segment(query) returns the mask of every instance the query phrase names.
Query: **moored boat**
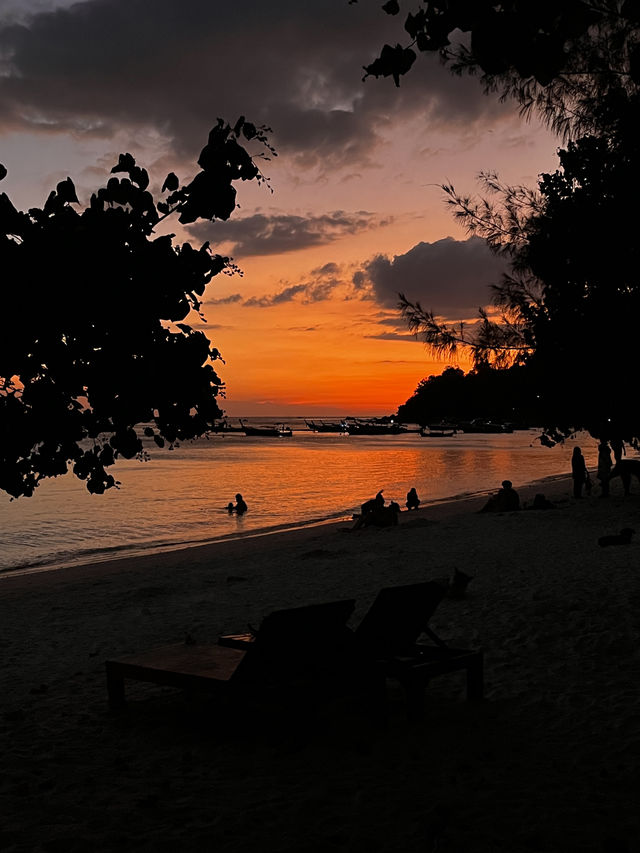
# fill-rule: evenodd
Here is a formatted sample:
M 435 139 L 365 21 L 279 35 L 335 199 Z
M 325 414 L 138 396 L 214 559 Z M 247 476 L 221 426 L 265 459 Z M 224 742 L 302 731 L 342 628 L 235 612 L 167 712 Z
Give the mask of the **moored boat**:
M 351 421 L 345 421 L 344 426 L 346 432 L 350 435 L 380 436 L 389 435 L 396 435 L 408 432 L 408 428 L 403 425 L 392 422 L 386 423 L 371 420 L 367 421 L 358 419 Z
M 510 424 L 502 423 L 481 419 L 474 419 L 468 422 L 460 423 L 459 428 L 466 433 L 508 433 L 513 432 L 513 426 Z
M 215 433 L 229 433 L 233 432 L 238 433 L 243 432 L 242 426 L 232 426 L 226 419 L 216 423 L 211 431 Z
M 259 437 L 290 437 L 293 433 L 292 429 L 284 424 L 279 424 L 275 426 L 253 426 L 245 424 L 240 418 L 240 422 L 242 429 L 246 436 Z
M 334 433 L 342 433 L 346 431 L 345 426 L 343 422 L 309 421 L 305 419 L 305 423 L 309 429 L 315 432 Z
M 442 424 L 435 424 L 433 425 L 428 425 L 425 427 L 421 427 L 420 432 L 421 437 L 450 437 L 456 434 L 458 430 L 458 425 Z

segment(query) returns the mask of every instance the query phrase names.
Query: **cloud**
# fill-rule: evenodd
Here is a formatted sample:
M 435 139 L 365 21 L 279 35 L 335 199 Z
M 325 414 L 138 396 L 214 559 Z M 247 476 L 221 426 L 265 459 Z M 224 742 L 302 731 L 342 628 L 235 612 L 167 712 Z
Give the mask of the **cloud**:
M 223 305 L 234 304 L 242 301 L 242 296 L 238 293 L 224 297 L 207 299 L 207 304 L 212 305 Z
M 312 270 L 304 281 L 293 284 L 288 283 L 279 291 L 274 294 L 252 297 L 244 301 L 243 306 L 255 308 L 268 308 L 295 301 L 305 304 L 310 304 L 327 301 L 335 297 L 344 300 L 352 299 L 359 296 L 354 289 L 350 282 L 349 269 L 333 262 L 329 262 Z
M 285 288 L 281 291 L 273 295 L 260 297 L 251 297 L 242 304 L 246 307 L 271 307 L 293 301 L 296 296 L 307 291 L 308 286 L 303 283 L 298 285 L 292 285 Z
M 305 215 L 257 213 L 247 217 L 232 219 L 225 222 L 199 223 L 186 229 L 194 239 L 212 241 L 217 245 L 222 242 L 233 244 L 229 250 L 235 258 L 257 255 L 275 255 L 327 244 L 339 239 L 376 226 L 387 224 L 391 219 L 380 219 L 373 214 L 362 210 L 352 213 L 339 210 L 321 215 L 309 213 Z
M 351 174 L 372 164 L 375 150 L 382 136 L 395 134 L 403 119 L 417 117 L 432 129 L 468 127 L 496 116 L 514 114 L 496 99 L 483 97 L 477 80 L 454 77 L 432 56 L 422 56 L 398 90 L 390 80 L 362 80 L 362 66 L 374 59 L 385 40 L 408 41 L 400 20 L 383 15 L 377 4 L 350 5 L 343 0 L 303 3 L 298 0 L 236 0 L 232 4 L 199 0 L 87 0 L 47 11 L 57 3 L 28 0 L 31 11 L 46 10 L 17 24 L 0 17 L 0 128 L 95 135 L 110 138 L 125 127 L 131 134 L 148 127 L 160 132 L 180 156 L 192 157 L 201 147 L 203 136 L 219 115 L 233 122 L 239 114 L 274 128 L 276 146 L 300 170 L 330 171 L 344 167 Z
M 425 309 L 450 319 L 459 319 L 475 316 L 479 307 L 488 305 L 491 300 L 489 285 L 496 283 L 507 269 L 505 262 L 491 253 L 482 238 L 472 237 L 463 242 L 448 237 L 432 243 L 421 242 L 404 254 L 391 259 L 383 255 L 378 255 L 366 263 L 363 270 L 371 285 L 376 300 L 383 306 L 396 307 L 398 303 L 398 293 L 402 292 L 410 301 L 419 301 Z
M 366 338 L 380 340 L 390 340 L 407 342 L 416 343 L 417 339 L 415 335 L 407 333 L 403 334 L 390 332 L 382 332 L 382 333 L 370 335 L 365 335 Z

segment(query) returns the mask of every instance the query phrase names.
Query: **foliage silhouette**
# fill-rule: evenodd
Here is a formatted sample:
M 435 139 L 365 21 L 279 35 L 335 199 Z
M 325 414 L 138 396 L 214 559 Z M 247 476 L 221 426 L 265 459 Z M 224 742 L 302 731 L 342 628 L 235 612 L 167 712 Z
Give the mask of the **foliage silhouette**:
M 364 67 L 365 75 L 392 77 L 398 86 L 401 77 L 409 72 L 419 52 L 436 54 L 456 74 L 468 73 L 478 76 L 485 91 L 516 99 L 525 113 L 537 112 L 549 125 L 566 137 L 591 131 L 606 111 L 640 83 L 640 6 L 636 0 L 540 0 L 524 3 L 519 0 L 427 0 L 412 0 L 401 5 L 411 8 L 403 24 L 410 41 L 405 45 L 384 45 L 378 58 Z M 387 14 L 398 15 L 402 11 L 399 3 L 393 0 L 382 7 Z
M 149 189 L 149 176 L 130 153 L 121 154 L 105 186 L 97 190 L 83 210 L 74 209 L 79 203 L 71 178 L 59 182 L 42 207 L 19 212 L 5 193 L 0 193 L 0 264 L 5 276 L 4 307 L 5 324 L 0 342 L 0 488 L 15 498 L 32 495 L 41 480 L 66 473 L 71 469 L 91 493 L 100 493 L 119 484 L 107 470 L 118 458 L 144 457 L 142 435 L 161 447 L 206 434 L 221 414 L 217 399 L 224 387 L 212 364 L 221 357 L 204 333 L 183 322 L 192 310 L 199 313 L 205 288 L 215 275 L 238 270 L 229 258 L 213 253 L 208 242 L 196 249 L 188 241 L 174 246 L 174 234 L 154 235 L 158 224 L 174 213 L 181 223 L 229 218 L 236 204 L 235 181 L 265 180 L 242 142 L 258 144 L 257 158 L 275 154 L 268 141 L 269 128 L 257 127 L 241 118 L 233 127 L 218 118 L 198 159 L 200 171 L 185 185 L 171 172 L 166 178 L 158 201 Z M 6 176 L 6 167 L 0 165 L 0 179 Z
M 445 187 L 458 218 L 470 232 L 484 237 L 492 250 L 507 257 L 513 272 L 492 287 L 494 304 L 503 313 L 492 320 L 482 311 L 478 326 L 450 325 L 400 294 L 400 306 L 413 330 L 422 333 L 426 343 L 438 352 L 452 354 L 461 346 L 469 346 L 477 366 L 525 366 L 531 401 L 546 432 L 543 441 L 551 444 L 582 427 L 598 438 L 618 437 L 636 443 L 640 435 L 640 418 L 631 390 L 636 384 L 636 344 L 640 314 L 640 256 L 634 220 L 627 211 L 640 190 L 640 142 L 621 116 L 617 128 L 612 127 L 608 135 L 581 137 L 559 152 L 559 167 L 553 174 L 541 174 L 537 191 L 502 185 L 495 176 L 484 176 L 484 188 L 497 197 L 497 202 L 457 195 L 452 187 Z
M 551 445 L 578 428 L 587 428 L 595 437 L 639 440 L 640 422 L 631 392 L 637 378 L 635 349 L 640 305 L 639 261 L 634 219 L 627 214 L 640 192 L 640 146 L 636 135 L 640 100 L 640 4 L 635 0 L 556 0 L 529 4 L 510 0 L 426 0 L 404 22 L 411 44 L 383 50 L 379 58 L 365 68 L 367 75 L 392 76 L 397 84 L 414 62 L 405 51 L 436 52 L 453 72 L 478 74 L 487 92 L 517 99 L 524 114 L 537 112 L 548 125 L 564 136 L 565 148 L 559 152 L 559 169 L 540 177 L 537 190 L 503 185 L 494 173 L 479 176 L 489 198 L 462 197 L 450 184 L 442 187 L 467 231 L 485 238 L 490 248 L 510 261 L 511 273 L 493 286 L 493 302 L 499 314 L 481 311 L 476 325 L 453 325 L 400 294 L 400 305 L 411 328 L 438 354 L 453 354 L 460 346 L 470 348 L 476 367 L 522 367 L 521 377 L 530 395 L 530 405 L 545 426 L 542 441 Z M 384 5 L 387 14 L 400 14 L 399 2 Z

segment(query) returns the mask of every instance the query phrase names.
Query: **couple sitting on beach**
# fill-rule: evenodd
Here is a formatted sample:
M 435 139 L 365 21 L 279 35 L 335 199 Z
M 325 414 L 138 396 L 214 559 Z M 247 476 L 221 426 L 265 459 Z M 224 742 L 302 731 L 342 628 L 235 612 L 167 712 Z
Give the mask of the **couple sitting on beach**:
M 497 493 L 491 496 L 479 512 L 507 512 L 520 510 L 520 502 L 518 494 L 513 488 L 511 480 L 504 480 L 501 485 L 502 487 Z
M 397 502 L 391 501 L 389 506 L 385 506 L 385 501 L 381 489 L 376 495 L 376 497 L 363 503 L 361 507 L 361 513 L 356 519 L 353 530 L 370 526 L 383 527 L 394 526 L 398 524 L 398 515 L 400 511 L 400 507 Z

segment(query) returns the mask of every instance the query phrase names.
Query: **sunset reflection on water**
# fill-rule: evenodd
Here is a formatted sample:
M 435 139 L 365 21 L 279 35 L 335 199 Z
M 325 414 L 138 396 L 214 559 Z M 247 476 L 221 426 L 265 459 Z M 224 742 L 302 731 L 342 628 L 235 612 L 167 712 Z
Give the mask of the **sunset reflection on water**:
M 504 478 L 512 480 L 515 487 L 540 478 L 569 472 L 572 447 L 579 443 L 591 468 L 595 466 L 596 444 L 588 436 L 551 449 L 541 447 L 535 430 L 493 435 L 458 434 L 449 438 L 422 438 L 417 433 L 380 437 L 361 437 L 315 433 L 295 428 L 293 438 L 250 438 L 237 433 L 189 443 L 172 451 L 152 450 L 150 462 L 120 461 L 113 470 L 122 487 L 100 496 L 88 495 L 82 483 L 69 476 L 41 484 L 33 498 L 0 502 L 0 520 L 3 530 L 0 569 L 32 565 L 101 559 L 210 541 L 222 537 L 336 518 L 350 518 L 362 502 L 384 489 L 384 497 L 404 505 L 408 489 L 415 486 L 423 503 L 497 489 Z M 239 491 L 250 506 L 247 514 L 239 519 L 225 509 Z

